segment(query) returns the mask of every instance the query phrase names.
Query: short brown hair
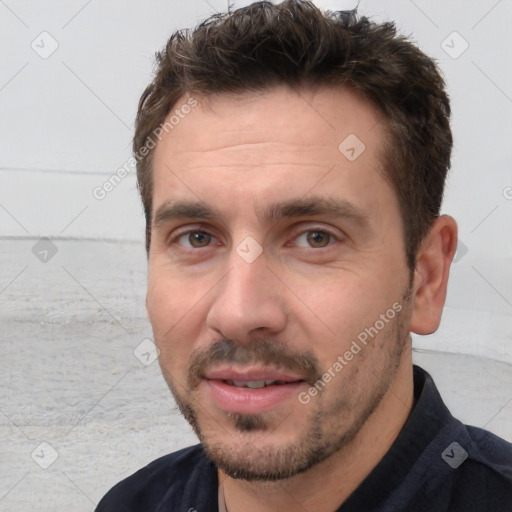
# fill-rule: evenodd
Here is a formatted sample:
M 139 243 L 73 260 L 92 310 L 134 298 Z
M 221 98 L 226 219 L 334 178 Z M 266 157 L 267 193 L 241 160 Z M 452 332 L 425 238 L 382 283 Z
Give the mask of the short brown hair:
M 149 251 L 151 235 L 152 187 L 151 150 L 142 158 L 140 152 L 156 129 L 163 124 L 179 98 L 186 94 L 240 93 L 246 91 L 263 91 L 277 85 L 288 85 L 292 87 L 334 85 L 350 88 L 367 98 L 382 114 L 387 136 L 382 162 L 386 176 L 397 194 L 403 221 L 407 263 L 414 270 L 417 248 L 440 211 L 446 175 L 450 165 L 452 138 L 449 122 L 450 106 L 443 79 L 435 63 L 404 36 L 397 35 L 394 23 L 389 22 L 378 24 L 352 11 L 330 12 L 323 13 L 308 0 L 288 0 L 278 5 L 263 1 L 223 14 L 215 14 L 192 30 L 179 30 L 171 36 L 164 49 L 156 54 L 157 68 L 154 79 L 144 92 L 139 102 L 133 146 L 137 161 L 137 177 L 146 219 L 146 250 Z

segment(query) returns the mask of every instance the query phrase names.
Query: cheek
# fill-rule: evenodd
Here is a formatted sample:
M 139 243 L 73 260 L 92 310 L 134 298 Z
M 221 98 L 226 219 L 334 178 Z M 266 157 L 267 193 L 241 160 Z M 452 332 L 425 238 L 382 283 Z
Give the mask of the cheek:
M 297 319 L 308 338 L 316 341 L 313 349 L 324 364 L 331 364 L 337 357 L 349 349 L 353 341 L 379 320 L 381 314 L 385 314 L 401 297 L 399 290 L 385 282 L 377 282 L 373 279 L 363 279 L 358 275 L 349 276 L 345 274 L 343 279 L 331 279 L 314 286 L 310 283 L 302 288 L 297 297 L 302 298 L 302 303 L 297 311 Z
M 154 264 L 150 264 L 146 300 L 147 311 L 156 336 L 158 333 L 158 338 L 167 337 L 167 333 L 172 334 L 178 325 L 193 309 L 198 300 L 197 296 L 200 287 L 196 285 L 190 285 L 180 276 L 179 272 L 171 271 L 163 265 Z
M 172 330 L 173 325 L 178 317 L 180 307 L 180 303 L 175 300 L 176 294 L 176 288 L 170 280 L 163 273 L 156 270 L 150 270 L 148 281 L 146 300 L 146 306 L 155 337 L 155 342 L 161 342 L 163 337 L 167 331 Z
M 198 338 L 198 334 L 200 330 L 202 313 L 200 299 L 192 290 L 200 288 L 196 286 L 189 290 L 179 278 L 172 278 L 163 272 L 154 271 L 150 270 L 146 300 L 149 319 L 152 326 L 155 344 L 160 349 L 160 364 L 167 370 L 177 371 L 181 374 L 186 368 L 186 364 L 194 346 L 194 340 Z

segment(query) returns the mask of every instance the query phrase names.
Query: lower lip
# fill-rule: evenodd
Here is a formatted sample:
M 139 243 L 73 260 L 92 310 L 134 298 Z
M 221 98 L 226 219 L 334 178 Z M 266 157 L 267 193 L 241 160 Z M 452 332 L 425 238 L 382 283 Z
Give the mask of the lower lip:
M 274 385 L 259 389 L 242 388 L 229 385 L 220 380 L 211 380 L 205 379 L 210 391 L 213 401 L 222 409 L 230 413 L 253 414 L 270 411 L 287 399 L 298 396 L 300 388 L 306 383 L 303 381 L 286 384 Z

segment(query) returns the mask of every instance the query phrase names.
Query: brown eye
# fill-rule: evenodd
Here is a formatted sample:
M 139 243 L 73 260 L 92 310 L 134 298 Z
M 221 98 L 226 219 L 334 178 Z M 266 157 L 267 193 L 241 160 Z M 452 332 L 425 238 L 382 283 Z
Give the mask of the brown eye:
M 196 231 L 192 231 L 185 234 L 180 237 L 180 241 L 183 238 L 185 243 L 181 244 L 186 247 L 199 248 L 208 246 L 211 242 L 212 236 L 206 232 Z
M 309 231 L 306 238 L 309 245 L 316 248 L 328 246 L 332 238 L 331 234 L 324 231 Z

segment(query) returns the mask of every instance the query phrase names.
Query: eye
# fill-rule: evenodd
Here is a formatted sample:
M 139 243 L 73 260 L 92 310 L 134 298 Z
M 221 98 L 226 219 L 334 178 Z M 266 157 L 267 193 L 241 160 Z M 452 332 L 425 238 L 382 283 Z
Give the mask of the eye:
M 296 238 L 297 244 L 298 246 L 303 247 L 322 248 L 331 245 L 335 237 L 330 233 L 324 230 L 316 229 L 312 230 L 308 230 Z
M 182 246 L 189 249 L 200 248 L 206 247 L 212 242 L 213 236 L 206 232 L 202 231 L 191 231 L 184 233 L 176 238 L 177 243 Z

